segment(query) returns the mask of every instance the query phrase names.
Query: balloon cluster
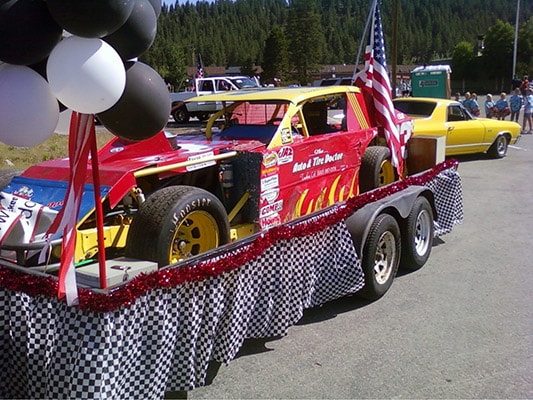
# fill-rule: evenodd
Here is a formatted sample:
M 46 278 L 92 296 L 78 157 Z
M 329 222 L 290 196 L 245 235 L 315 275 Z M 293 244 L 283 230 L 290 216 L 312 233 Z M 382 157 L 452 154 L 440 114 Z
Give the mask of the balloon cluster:
M 153 44 L 157 29 L 157 19 L 161 11 L 161 0 L 0 0 L 0 141 L 16 147 L 30 147 L 42 142 L 55 131 L 62 110 L 66 108 L 80 113 L 93 114 L 115 135 L 130 140 L 143 140 L 155 135 L 166 125 L 170 111 L 170 101 L 165 83 L 156 71 L 136 59 Z

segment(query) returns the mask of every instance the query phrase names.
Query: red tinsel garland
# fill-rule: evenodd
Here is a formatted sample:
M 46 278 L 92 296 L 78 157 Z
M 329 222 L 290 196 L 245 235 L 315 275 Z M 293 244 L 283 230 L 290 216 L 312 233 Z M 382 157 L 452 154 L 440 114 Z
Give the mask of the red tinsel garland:
M 172 268 L 167 268 L 148 274 L 139 275 L 128 283 L 108 293 L 95 292 L 89 289 L 79 289 L 79 308 L 85 311 L 99 313 L 111 312 L 122 307 L 128 307 L 137 299 L 154 289 L 173 288 L 185 283 L 200 281 L 235 269 L 262 255 L 267 249 L 278 241 L 311 235 L 340 222 L 365 205 L 400 191 L 412 185 L 423 185 L 432 180 L 442 171 L 452 168 L 457 168 L 458 164 L 457 160 L 448 160 L 419 175 L 410 177 L 385 187 L 374 190 L 349 199 L 345 202 L 329 209 L 312 218 L 299 222 L 281 225 L 264 232 L 251 242 L 213 258 L 188 266 Z M 57 294 L 58 282 L 56 278 L 50 276 L 46 277 L 24 273 L 0 266 L 0 285 L 6 289 L 24 293 L 33 297 L 41 296 L 49 298 L 55 298 Z

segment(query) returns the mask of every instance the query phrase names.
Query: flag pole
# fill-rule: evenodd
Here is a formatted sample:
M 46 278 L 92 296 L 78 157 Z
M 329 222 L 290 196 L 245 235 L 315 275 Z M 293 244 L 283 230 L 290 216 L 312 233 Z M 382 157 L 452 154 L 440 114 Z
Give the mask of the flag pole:
M 357 73 L 357 68 L 359 64 L 360 56 L 362 51 L 363 45 L 366 41 L 367 34 L 369 27 L 371 21 L 373 17 L 375 8 L 377 4 L 377 0 L 373 0 L 371 4 L 371 5 L 367 19 L 365 25 L 360 43 L 359 44 L 358 52 L 356 58 L 356 60 L 352 81 L 356 81 L 355 80 Z

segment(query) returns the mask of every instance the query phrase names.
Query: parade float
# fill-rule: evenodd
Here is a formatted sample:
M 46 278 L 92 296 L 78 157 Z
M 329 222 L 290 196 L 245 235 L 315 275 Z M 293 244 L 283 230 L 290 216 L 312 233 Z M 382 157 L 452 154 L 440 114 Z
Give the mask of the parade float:
M 302 317 L 303 310 L 352 293 L 374 300 L 386 294 L 399 268 L 420 269 L 429 257 L 433 238 L 448 233 L 462 218 L 461 184 L 455 160 L 438 160 L 435 141 L 411 138 L 412 122 L 392 108 L 384 59 L 357 77 L 358 86 L 287 88 L 224 93 L 206 97 L 224 105 L 200 133 L 176 136 L 163 132 L 171 108 L 165 83 L 152 68 L 132 59 L 151 45 L 160 4 L 147 1 L 92 1 L 90 11 L 67 0 L 49 0 L 45 3 L 17 1 L 0 9 L 0 20 L 15 44 L 0 55 L 0 140 L 14 146 L 33 146 L 54 132 L 61 106 L 72 110 L 68 158 L 40 163 L 7 180 L 0 188 L 0 355 L 3 398 L 162 398 L 167 391 L 187 391 L 204 384 L 209 361 L 231 362 L 246 338 L 281 336 Z M 94 116 L 116 137 L 100 149 L 96 149 Z M 3 22 L 32 18 L 31 32 L 21 36 Z M 29 36 L 45 38 L 33 56 L 19 50 Z M 28 66 L 46 59 L 46 78 Z M 131 37 L 143 37 L 142 45 L 132 51 Z M 380 30 L 379 10 L 374 6 L 375 25 Z M 35 118 L 13 118 L 23 112 Z M 28 103 L 29 92 L 37 100 Z M 95 15 L 114 16 L 96 20 Z

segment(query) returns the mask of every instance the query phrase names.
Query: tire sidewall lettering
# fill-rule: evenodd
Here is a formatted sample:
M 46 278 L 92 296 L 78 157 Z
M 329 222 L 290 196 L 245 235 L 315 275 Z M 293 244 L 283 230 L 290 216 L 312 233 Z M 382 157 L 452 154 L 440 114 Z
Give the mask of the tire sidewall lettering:
M 181 223 L 182 221 L 186 219 L 187 215 L 197 210 L 204 210 L 208 209 L 211 203 L 211 199 L 207 198 L 199 198 L 187 203 L 181 210 L 173 212 L 172 218 L 172 222 L 175 227 Z

